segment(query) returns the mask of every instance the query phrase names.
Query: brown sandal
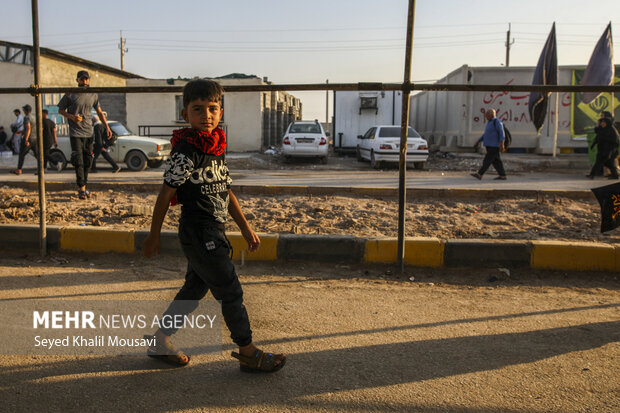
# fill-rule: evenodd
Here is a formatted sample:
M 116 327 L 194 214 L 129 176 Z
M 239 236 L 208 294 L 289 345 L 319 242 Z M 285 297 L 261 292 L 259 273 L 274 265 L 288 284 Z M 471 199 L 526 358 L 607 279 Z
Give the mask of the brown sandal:
M 245 364 L 240 364 L 240 370 L 244 372 L 255 373 L 269 373 L 278 371 L 285 365 L 286 357 L 282 354 L 265 353 L 261 350 L 257 350 L 253 356 L 245 356 L 233 351 L 230 355 Z M 281 363 L 276 364 L 277 360 Z
M 177 348 L 170 344 L 169 346 L 163 346 L 157 345 L 154 347 L 149 347 L 147 350 L 147 356 L 148 356 L 177 367 L 183 367 L 189 364 L 191 360 L 191 356 L 185 354 L 177 349 Z M 147 340 L 154 339 L 156 336 L 148 335 L 144 335 L 144 339 Z M 187 361 L 185 363 L 183 360 L 183 356 L 187 357 Z

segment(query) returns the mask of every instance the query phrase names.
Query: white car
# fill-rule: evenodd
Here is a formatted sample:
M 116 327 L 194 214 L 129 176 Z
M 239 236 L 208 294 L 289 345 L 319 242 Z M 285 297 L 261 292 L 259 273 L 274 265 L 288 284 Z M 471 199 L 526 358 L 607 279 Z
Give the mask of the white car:
M 328 155 L 328 143 L 326 135 L 321 124 L 317 121 L 293 121 L 288 127 L 282 141 L 282 153 L 286 160 L 292 157 L 318 157 L 323 163 L 327 163 Z
M 112 130 L 118 137 L 117 141 L 108 148 L 108 152 L 115 162 L 124 162 L 129 170 L 134 171 L 142 171 L 147 167 L 156 168 L 162 165 L 169 156 L 171 148 L 171 143 L 167 140 L 134 135 L 121 123 L 114 121 L 108 121 L 108 124 Z M 59 171 L 64 169 L 71 157 L 71 152 L 70 140 L 68 136 L 57 136 L 58 148 L 51 148 L 50 153 L 50 160 L 54 163 L 60 165 Z M 99 156 L 96 163 L 108 163 L 103 157 Z
M 372 168 L 379 169 L 383 162 L 399 162 L 400 158 L 399 152 L 401 127 L 397 125 L 380 125 L 371 127 L 364 135 L 358 135 L 356 153 L 358 161 L 369 160 Z M 407 155 L 406 159 L 408 164 L 413 164 L 416 169 L 423 169 L 424 165 L 428 158 L 428 146 L 427 141 L 420 136 L 412 127 L 409 127 L 407 141 Z

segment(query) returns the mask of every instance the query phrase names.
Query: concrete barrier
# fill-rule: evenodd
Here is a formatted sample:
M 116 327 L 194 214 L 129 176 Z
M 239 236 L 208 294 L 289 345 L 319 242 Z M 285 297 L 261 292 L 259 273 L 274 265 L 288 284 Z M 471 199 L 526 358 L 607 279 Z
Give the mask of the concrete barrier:
M 327 262 L 359 263 L 363 260 L 365 245 L 365 240 L 351 236 L 325 235 L 299 235 L 289 234 L 280 236 L 277 248 L 277 258 L 285 260 L 320 261 Z
M 405 238 L 405 264 L 419 267 L 465 266 L 476 267 L 497 266 L 586 271 L 620 271 L 620 245 L 585 242 L 507 240 L 443 240 L 436 238 Z M 397 240 L 393 238 L 363 238 L 350 236 L 277 234 L 260 234 L 261 246 L 257 252 L 249 252 L 245 241 L 240 233 L 232 232 L 227 235 L 234 250 L 233 258 L 260 261 L 306 261 L 348 263 L 397 263 Z M 109 252 L 132 253 L 140 251 L 142 243 L 147 235 L 147 231 L 126 231 L 87 227 L 66 227 L 48 226 L 47 231 L 48 250 L 91 252 Z M 8 249 L 39 250 L 39 228 L 35 225 L 0 225 L 0 245 Z M 182 254 L 176 231 L 167 230 L 161 233 L 161 254 Z
M 505 265 L 515 267 L 526 267 L 530 265 L 531 244 L 527 241 L 511 240 L 490 240 L 460 239 L 458 240 L 447 240 L 445 248 L 445 253 L 444 257 L 446 266 L 488 266 Z

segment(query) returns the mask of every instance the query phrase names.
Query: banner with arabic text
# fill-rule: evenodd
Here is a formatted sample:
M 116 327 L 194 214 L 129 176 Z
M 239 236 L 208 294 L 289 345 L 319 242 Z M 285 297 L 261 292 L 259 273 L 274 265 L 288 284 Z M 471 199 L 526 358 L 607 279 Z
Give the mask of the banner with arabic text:
M 581 137 L 585 136 L 589 133 L 593 133 L 594 128 L 598 119 L 603 111 L 611 111 L 612 105 L 612 94 L 608 93 L 601 93 L 598 97 L 588 104 L 582 103 L 582 93 L 574 93 L 571 100 L 571 135 L 574 137 Z M 573 70 L 571 84 L 575 85 L 579 85 L 584 73 L 585 69 Z M 614 99 L 615 117 L 616 121 L 620 120 L 620 94 L 615 94 Z M 619 66 L 616 66 L 614 82 L 615 85 L 620 85 Z

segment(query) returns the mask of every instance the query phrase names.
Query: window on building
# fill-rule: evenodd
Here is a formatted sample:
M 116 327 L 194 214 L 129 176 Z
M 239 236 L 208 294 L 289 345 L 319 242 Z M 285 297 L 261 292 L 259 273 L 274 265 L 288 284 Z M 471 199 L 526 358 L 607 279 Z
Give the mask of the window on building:
M 184 122 L 184 120 L 182 116 L 183 102 L 183 96 L 181 95 L 176 95 L 175 98 L 175 121 L 180 122 Z

